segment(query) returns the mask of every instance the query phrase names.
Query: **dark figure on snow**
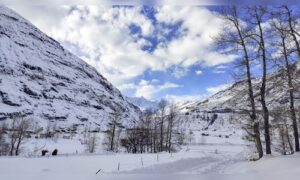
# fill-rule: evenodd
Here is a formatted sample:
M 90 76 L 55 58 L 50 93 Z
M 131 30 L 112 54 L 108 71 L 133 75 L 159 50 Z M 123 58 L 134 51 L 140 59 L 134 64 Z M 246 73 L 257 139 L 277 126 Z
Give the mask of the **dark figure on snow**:
M 56 156 L 58 152 L 58 150 L 56 148 L 52 153 L 53 156 Z
M 45 156 L 48 152 L 48 150 L 42 150 L 42 156 Z

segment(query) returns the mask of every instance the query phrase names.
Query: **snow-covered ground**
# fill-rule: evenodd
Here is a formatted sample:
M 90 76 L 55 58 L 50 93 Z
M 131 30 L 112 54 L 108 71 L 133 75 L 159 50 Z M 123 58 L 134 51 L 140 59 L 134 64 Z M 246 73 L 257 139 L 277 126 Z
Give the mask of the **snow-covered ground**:
M 199 145 L 186 147 L 177 153 L 170 154 L 166 153 L 154 154 L 109 154 L 60 156 L 54 157 L 0 157 L 0 179 L 11 180 L 30 180 L 41 179 L 45 180 L 62 179 L 78 180 L 101 179 L 193 179 L 251 179 L 255 178 L 264 179 L 279 179 L 279 177 L 287 177 L 284 179 L 297 179 L 300 174 L 300 154 L 296 154 L 291 156 L 272 156 L 266 157 L 256 162 L 250 162 L 245 159 L 247 155 L 245 150 L 248 149 L 245 145 L 229 145 L 212 144 L 208 145 Z
M 66 177 L 73 180 L 82 179 L 96 179 L 102 176 L 107 178 L 112 177 L 130 177 L 133 175 L 140 177 L 146 176 L 152 174 L 159 176 L 169 174 L 179 174 L 183 175 L 205 173 L 222 173 L 225 165 L 244 160 L 242 153 L 245 147 L 243 146 L 222 145 L 222 150 L 220 150 L 220 145 L 217 144 L 211 145 L 200 145 L 185 147 L 180 152 L 171 154 L 167 153 L 151 154 L 110 154 L 84 155 L 75 155 L 69 156 L 63 155 L 55 157 L 0 157 L 0 179 L 19 180 L 22 176 L 22 179 L 51 179 L 55 178 L 62 179 Z M 96 175 L 96 172 L 100 169 L 102 170 Z
M 23 154 L 19 157 L 0 157 L 0 180 L 45 180 L 62 179 L 66 180 L 123 179 L 133 180 L 134 179 L 193 179 L 252 179 L 270 179 L 275 180 L 281 177 L 292 179 L 300 176 L 300 154 L 296 154 L 291 156 L 268 156 L 256 162 L 251 162 L 247 160 L 251 154 L 251 145 L 241 139 L 241 132 L 238 131 L 227 138 L 225 136 L 229 131 L 220 132 L 213 131 L 206 131 L 210 136 L 202 136 L 203 131 L 194 131 L 194 136 L 189 145 L 184 146 L 176 153 L 141 154 L 111 153 L 106 152 L 101 144 L 104 138 L 103 135 L 99 134 L 99 145 L 95 154 L 86 154 L 84 145 L 80 143 L 80 136 L 75 136 L 71 139 L 67 139 L 59 138 L 55 140 L 30 138 L 23 146 Z M 40 157 L 40 149 L 48 149 L 51 152 L 56 147 L 60 151 L 57 157 L 50 156 Z M 35 148 L 39 150 L 34 153 Z

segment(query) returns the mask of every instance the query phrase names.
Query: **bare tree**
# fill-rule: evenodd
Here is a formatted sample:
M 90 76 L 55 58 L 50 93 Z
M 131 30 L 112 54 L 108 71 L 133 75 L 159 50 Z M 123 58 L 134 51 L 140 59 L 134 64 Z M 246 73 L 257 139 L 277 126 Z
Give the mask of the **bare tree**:
M 114 110 L 111 115 L 110 122 L 109 120 L 108 126 L 108 130 L 107 132 L 109 144 L 109 150 L 112 151 L 116 151 L 117 146 L 116 148 L 118 142 L 116 142 L 117 135 L 119 134 L 118 130 L 123 127 L 122 126 L 121 119 L 122 115 L 118 110 Z
M 278 47 L 279 53 L 279 59 L 283 61 L 285 73 L 286 77 L 287 77 L 289 97 L 289 101 L 290 105 L 289 105 L 291 117 L 293 125 L 293 131 L 295 142 L 295 151 L 300 151 L 299 146 L 299 141 L 298 124 L 295 110 L 294 93 L 295 87 L 294 89 L 293 78 L 293 74 L 290 61 L 291 61 L 291 57 L 292 49 L 288 46 L 289 42 L 289 34 L 290 34 L 287 26 L 286 23 L 281 20 L 276 19 L 272 24 L 272 26 L 279 36 L 279 38 L 278 42 L 273 43 Z
M 159 112 L 160 126 L 160 145 L 159 150 L 162 151 L 164 150 L 164 144 L 163 146 L 164 140 L 164 122 L 166 117 L 166 113 L 167 101 L 165 100 L 161 100 L 159 103 L 159 109 L 158 114 Z
M 94 153 L 96 149 L 97 143 L 98 145 L 97 137 L 96 133 L 94 133 L 88 132 L 88 133 L 87 137 L 88 136 L 86 144 L 86 150 L 90 153 Z
M 9 131 L 10 130 L 8 135 L 10 143 L 10 151 L 9 153 L 11 156 L 16 155 L 16 156 L 19 155 L 20 147 L 30 126 L 30 124 L 28 120 L 24 119 L 25 118 L 21 116 L 17 116 L 13 118 L 11 123 L 9 127 Z
M 2 124 L 0 127 L 0 156 L 3 155 L 7 155 L 9 150 L 9 144 L 7 143 L 6 136 L 7 126 L 6 124 Z
M 278 129 L 281 144 L 280 146 L 282 150 L 282 154 L 285 155 L 288 153 L 293 155 L 294 151 L 292 143 L 290 139 L 289 132 L 289 126 L 287 122 L 287 119 L 290 117 L 288 111 L 289 113 L 289 109 L 284 107 L 277 107 L 273 109 L 271 113 L 271 117 L 272 115 L 274 120 L 274 127 Z M 289 152 L 288 150 L 289 148 Z
M 228 48 L 233 47 L 233 49 L 230 49 L 229 52 L 242 53 L 244 58 L 241 61 L 241 65 L 245 68 L 246 80 L 248 87 L 248 94 L 250 107 L 249 116 L 251 120 L 252 124 L 253 133 L 259 158 L 263 157 L 263 150 L 261 141 L 260 137 L 260 133 L 259 120 L 257 119 L 257 115 L 254 96 L 253 89 L 251 71 L 251 66 L 249 52 L 247 42 L 250 36 L 249 32 L 251 32 L 246 25 L 241 22 L 241 18 L 239 15 L 238 9 L 234 6 L 232 7 L 224 7 L 221 13 L 223 19 L 228 23 L 223 32 L 216 40 L 217 44 L 222 48 L 228 50 Z
M 265 35 L 266 31 L 263 29 L 262 24 L 266 22 L 267 18 L 267 9 L 266 7 L 258 6 L 252 6 L 247 8 L 250 16 L 250 21 L 254 26 L 254 30 L 252 33 L 252 39 L 254 40 L 258 47 L 257 54 L 258 58 L 261 59 L 262 69 L 262 74 L 260 90 L 260 95 L 261 99 L 260 100 L 262 108 L 262 113 L 264 121 L 264 130 L 266 149 L 266 154 L 271 154 L 271 142 L 269 128 L 270 130 L 269 119 L 269 111 L 266 102 L 266 94 L 267 72 L 267 51 L 265 43 L 266 39 Z
M 167 138 L 167 142 L 166 147 L 169 153 L 171 152 L 172 148 L 172 143 L 173 137 L 174 127 L 178 119 L 177 120 L 178 116 L 178 110 L 175 104 L 174 103 L 171 103 L 170 107 L 169 105 L 169 112 L 167 118 L 168 123 L 167 134 L 168 132 Z

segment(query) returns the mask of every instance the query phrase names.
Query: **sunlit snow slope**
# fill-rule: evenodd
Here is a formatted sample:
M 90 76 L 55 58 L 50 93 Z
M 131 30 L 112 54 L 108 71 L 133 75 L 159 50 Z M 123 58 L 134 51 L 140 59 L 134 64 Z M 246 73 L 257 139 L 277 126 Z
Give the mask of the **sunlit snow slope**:
M 65 49 L 56 41 L 46 35 L 26 20 L 8 8 L 0 6 L 0 120 L 6 120 L 11 118 L 15 113 L 20 113 L 37 121 L 43 126 L 51 122 L 60 127 L 80 127 L 86 122 L 91 122 L 92 126 L 101 128 L 105 127 L 107 120 L 111 113 L 115 110 L 122 112 L 125 126 L 131 126 L 136 120 L 141 111 L 137 107 L 128 102 L 116 88 L 92 67 Z

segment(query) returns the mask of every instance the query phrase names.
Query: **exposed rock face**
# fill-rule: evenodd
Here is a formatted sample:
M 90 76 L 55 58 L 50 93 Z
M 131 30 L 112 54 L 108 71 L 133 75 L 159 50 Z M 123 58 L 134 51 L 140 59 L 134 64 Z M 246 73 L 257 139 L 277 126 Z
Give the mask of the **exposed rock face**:
M 123 113 L 123 124 L 126 126 L 132 126 L 138 119 L 140 112 L 139 108 L 128 102 L 116 88 L 92 67 L 65 49 L 57 42 L 43 33 L 29 22 L 8 8 L 0 6 L 0 120 L 10 119 L 13 114 L 20 113 L 39 121 L 43 125 L 47 125 L 48 122 L 54 122 L 61 127 L 68 127 L 77 124 L 82 124 L 87 121 L 100 128 L 104 128 L 111 113 L 116 110 Z

